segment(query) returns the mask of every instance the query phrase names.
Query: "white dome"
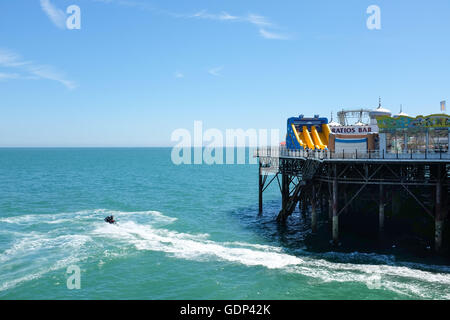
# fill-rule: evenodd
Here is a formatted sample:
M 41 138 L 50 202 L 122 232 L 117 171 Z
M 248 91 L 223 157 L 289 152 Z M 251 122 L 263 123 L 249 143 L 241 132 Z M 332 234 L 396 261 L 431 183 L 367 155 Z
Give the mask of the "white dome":
M 373 119 L 374 118 L 380 116 L 389 116 L 389 118 L 392 114 L 392 112 L 390 110 L 386 109 L 381 106 L 381 97 L 379 103 L 379 107 L 370 112 L 369 116 Z
M 404 116 L 409 117 L 409 115 L 403 112 L 401 112 L 397 114 L 392 117 L 399 117 Z
M 336 127 L 343 126 L 339 123 L 334 121 L 333 118 L 333 113 L 331 113 L 331 122 L 328 123 L 328 126 L 331 127 Z
M 375 112 L 386 113 L 392 114 L 391 111 L 385 108 L 381 107 L 378 108 L 374 110 Z
M 404 116 L 409 117 L 409 115 L 403 112 L 403 107 L 401 104 L 400 108 L 400 112 L 392 117 L 395 117 L 393 118 Z
M 331 127 L 335 127 L 342 126 L 342 125 L 336 122 L 332 121 L 331 122 L 327 124 Z
M 380 116 L 391 116 L 392 114 L 390 110 L 380 107 L 370 112 L 370 117 L 372 118 Z

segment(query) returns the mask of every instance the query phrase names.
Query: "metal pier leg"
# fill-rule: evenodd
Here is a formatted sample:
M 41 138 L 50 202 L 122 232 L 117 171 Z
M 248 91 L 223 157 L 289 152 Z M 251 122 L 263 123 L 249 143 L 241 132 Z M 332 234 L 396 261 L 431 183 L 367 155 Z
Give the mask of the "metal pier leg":
M 384 230 L 384 223 L 385 213 L 384 194 L 383 186 L 384 185 L 380 184 L 379 189 L 379 231 L 381 234 Z
M 435 216 L 435 250 L 436 252 L 440 252 L 442 248 L 442 244 L 443 222 L 443 216 L 442 207 L 443 209 L 442 202 L 442 189 L 441 172 L 440 167 L 439 165 L 438 174 L 438 181 L 436 185 L 436 202 L 435 211 L 436 209 Z
M 289 177 L 287 174 L 283 174 L 282 177 L 282 210 L 284 211 L 286 208 L 289 198 Z
M 302 202 L 302 215 L 303 219 L 306 219 L 307 213 L 307 199 L 305 196 L 301 202 Z
M 333 202 L 331 197 L 329 200 L 328 198 L 328 219 L 330 223 L 332 221 L 333 213 Z
M 323 217 L 324 207 L 325 207 L 324 204 L 324 197 L 322 193 L 319 197 L 320 211 L 320 212 Z
M 392 215 L 394 216 L 398 216 L 400 208 L 400 203 L 396 201 L 396 196 L 400 195 L 398 189 L 393 189 L 391 193 L 391 199 Z
M 262 165 L 260 161 L 259 163 L 259 214 L 262 214 L 263 210 L 263 184 L 262 169 Z
M 348 192 L 347 188 L 344 183 L 341 189 L 343 189 L 341 193 L 342 194 L 343 192 L 344 198 L 344 205 L 346 206 L 344 210 L 344 213 L 347 214 L 348 212 L 348 208 L 349 206 L 347 205 L 348 201 Z
M 336 165 L 334 165 L 334 170 L 333 191 L 333 211 L 332 228 L 332 232 L 333 240 L 334 244 L 338 244 L 339 234 L 339 229 L 338 208 L 338 186 Z
M 312 232 L 316 232 L 317 230 L 317 221 L 316 202 L 316 197 L 315 186 L 313 183 L 312 188 L 312 194 L 310 199 L 311 203 L 311 224 Z

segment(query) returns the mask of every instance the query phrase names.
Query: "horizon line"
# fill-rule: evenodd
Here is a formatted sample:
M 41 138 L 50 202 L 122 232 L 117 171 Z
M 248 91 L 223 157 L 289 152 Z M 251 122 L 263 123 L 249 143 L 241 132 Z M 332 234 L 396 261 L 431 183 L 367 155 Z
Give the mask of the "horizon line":
M 139 149 L 162 148 L 174 148 L 177 146 L 0 146 L 0 149 L 37 149 L 75 149 L 79 148 L 90 149 L 99 148 L 97 149 L 104 148 L 130 149 L 132 148 Z M 242 147 L 232 146 L 222 146 L 222 148 L 257 148 L 260 146 L 246 146 Z M 201 148 L 205 148 L 209 146 L 197 147 L 191 146 L 190 149 Z M 269 147 L 268 145 L 264 147 Z

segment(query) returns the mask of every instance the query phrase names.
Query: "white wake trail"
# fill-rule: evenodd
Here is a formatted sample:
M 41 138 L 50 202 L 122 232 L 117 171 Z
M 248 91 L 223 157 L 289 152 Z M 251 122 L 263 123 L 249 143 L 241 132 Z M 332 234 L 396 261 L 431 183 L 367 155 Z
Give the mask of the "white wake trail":
M 249 267 L 258 266 L 297 274 L 316 279 L 322 282 L 357 282 L 381 290 L 389 290 L 408 296 L 425 298 L 444 299 L 450 297 L 450 275 L 446 273 L 424 271 L 404 266 L 343 263 L 338 263 L 310 257 L 299 257 L 285 253 L 280 248 L 255 244 L 248 244 L 240 242 L 216 242 L 206 239 L 203 234 L 199 236 L 141 225 L 131 222 L 126 222 L 119 226 L 109 225 L 103 225 L 94 231 L 94 234 L 110 237 L 132 244 L 137 250 L 143 250 L 164 252 L 173 257 L 190 260 L 206 261 L 215 260 L 241 264 Z

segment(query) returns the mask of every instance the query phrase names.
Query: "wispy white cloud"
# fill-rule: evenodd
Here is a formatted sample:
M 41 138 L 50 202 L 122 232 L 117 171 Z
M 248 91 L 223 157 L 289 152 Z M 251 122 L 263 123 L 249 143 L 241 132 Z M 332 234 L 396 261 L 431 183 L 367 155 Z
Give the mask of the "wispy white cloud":
M 193 14 L 177 13 L 159 9 L 144 2 L 128 0 L 93 0 L 91 1 L 106 3 L 113 3 L 118 5 L 141 8 L 156 14 L 161 14 L 173 17 L 174 18 L 195 19 L 214 20 L 212 21 L 244 23 L 252 25 L 258 28 L 260 36 L 266 39 L 277 40 L 288 40 L 292 38 L 287 35 L 272 31 L 272 29 L 278 29 L 277 25 L 269 20 L 268 18 L 258 14 L 250 13 L 246 15 L 233 15 L 225 11 L 218 13 L 211 13 L 206 10 L 200 10 Z
M 9 50 L 3 49 L 0 48 L 0 67 L 11 68 L 20 71 L 25 74 L 23 76 L 16 72 L 12 73 L 3 73 L 3 77 L 0 78 L 4 80 L 9 79 L 43 79 L 50 80 L 58 82 L 62 84 L 69 89 L 73 89 L 77 87 L 76 83 L 70 80 L 66 79 L 63 73 L 59 71 L 55 68 L 48 65 L 44 65 L 36 64 L 30 61 L 23 60 L 21 56 L 16 53 Z
M 157 8 L 150 4 L 146 2 L 130 0 L 90 0 L 92 1 L 107 4 L 113 4 L 122 6 L 131 7 L 137 8 L 150 11 L 159 11 Z
M 221 66 L 219 67 L 215 67 L 208 70 L 208 73 L 213 76 L 217 76 L 215 77 L 221 76 L 221 73 L 220 73 L 223 69 L 223 67 Z
M 60 83 L 67 87 L 69 89 L 75 89 L 77 86 L 73 81 L 65 79 L 64 75 L 59 71 L 54 68 L 55 67 L 44 65 L 39 65 L 37 66 L 32 66 L 29 70 L 32 75 L 34 75 L 39 78 L 55 81 Z
M 240 19 L 239 17 L 230 15 L 226 12 L 224 12 L 217 14 L 213 14 L 209 13 L 205 10 L 203 10 L 191 15 L 184 15 L 185 16 L 191 18 L 209 19 L 211 20 L 230 21 L 236 21 Z M 184 16 L 183 15 L 179 15 L 182 16 Z
M 290 38 L 290 36 L 285 34 L 270 32 L 266 30 L 261 28 L 259 31 L 260 35 L 264 38 L 274 40 L 289 40 Z
M 6 67 L 18 67 L 29 64 L 31 63 L 28 61 L 23 61 L 20 56 L 13 52 L 8 50 L 2 49 L 0 49 L 0 65 Z
M 194 14 L 186 15 L 177 15 L 180 17 L 194 18 L 214 20 L 221 21 L 225 21 L 246 22 L 258 26 L 272 26 L 273 24 L 269 22 L 267 18 L 260 15 L 254 14 L 249 14 L 245 16 L 238 16 L 232 15 L 224 11 L 218 14 L 210 13 L 206 10 L 202 10 Z
M 64 12 L 60 9 L 59 9 L 50 2 L 50 0 L 40 0 L 41 7 L 44 12 L 52 22 L 54 25 L 61 29 L 65 29 L 65 24 L 66 16 Z
M 17 79 L 21 76 L 17 73 L 8 73 L 0 72 L 0 81 L 4 80 L 13 79 Z
M 175 72 L 174 74 L 175 78 L 184 78 L 184 74 L 180 72 Z
M 253 24 L 260 27 L 269 27 L 274 25 L 270 22 L 268 20 L 266 17 L 255 14 L 249 14 L 249 15 L 245 17 L 245 20 L 252 24 Z
M 277 32 L 272 31 L 268 31 L 268 29 L 278 29 L 277 25 L 273 23 L 267 18 L 263 16 L 256 14 L 250 14 L 243 16 L 235 16 L 231 15 L 226 12 L 223 12 L 219 14 L 213 14 L 209 13 L 205 10 L 200 11 L 195 14 L 186 16 L 184 17 L 193 18 L 206 19 L 220 21 L 226 21 L 246 23 L 256 26 L 258 28 L 260 36 L 266 39 L 275 40 L 288 40 L 292 38 L 288 35 Z

